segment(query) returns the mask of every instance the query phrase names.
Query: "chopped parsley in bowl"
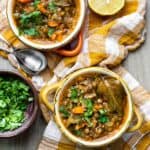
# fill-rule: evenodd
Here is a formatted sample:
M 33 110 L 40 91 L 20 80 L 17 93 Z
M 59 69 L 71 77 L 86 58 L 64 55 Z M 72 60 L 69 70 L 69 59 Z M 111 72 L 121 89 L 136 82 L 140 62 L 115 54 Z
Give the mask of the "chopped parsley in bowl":
M 37 112 L 37 104 L 35 100 L 36 94 L 34 89 L 30 82 L 25 80 L 23 77 L 15 73 L 9 72 L 1 72 L 0 70 L 0 137 L 9 137 L 17 135 L 22 132 L 30 126 L 34 119 Z

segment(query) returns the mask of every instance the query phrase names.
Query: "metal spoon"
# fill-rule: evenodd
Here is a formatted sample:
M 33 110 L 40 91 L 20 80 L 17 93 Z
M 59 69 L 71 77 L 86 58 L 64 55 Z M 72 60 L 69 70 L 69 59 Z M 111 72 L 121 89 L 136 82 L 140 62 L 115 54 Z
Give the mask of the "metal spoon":
M 136 147 L 141 140 L 146 136 L 149 134 L 150 134 L 150 131 L 148 131 L 146 132 L 140 136 L 137 140 L 135 144 L 132 145 L 132 150 L 136 150 Z
M 2 50 L 8 53 L 10 53 L 14 55 L 18 61 L 22 69 L 29 74 L 32 75 L 38 74 L 46 68 L 47 64 L 47 60 L 45 56 L 40 52 L 32 49 L 17 49 L 15 48 L 6 41 L 4 39 L 0 38 L 1 42 L 3 42 L 9 47 L 7 48 L 11 47 L 13 49 L 10 51 L 8 51 L 8 49 L 3 47 L 1 48 L 0 46 L 0 50 Z
M 47 61 L 45 57 L 41 52 L 33 50 L 34 49 L 21 49 L 23 50 L 15 51 L 13 53 L 16 57 L 19 63 L 22 67 L 24 70 L 25 71 L 30 74 L 35 75 L 33 74 L 37 74 L 39 73 L 45 69 L 47 65 Z

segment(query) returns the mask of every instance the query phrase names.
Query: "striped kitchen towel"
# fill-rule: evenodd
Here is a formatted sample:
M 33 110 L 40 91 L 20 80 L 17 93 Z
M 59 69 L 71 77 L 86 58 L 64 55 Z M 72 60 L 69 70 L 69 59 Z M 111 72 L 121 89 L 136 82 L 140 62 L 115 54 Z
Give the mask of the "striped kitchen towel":
M 48 67 L 43 73 L 38 76 L 34 76 L 30 77 L 32 81 L 38 89 L 46 84 L 50 84 L 58 81 L 62 78 L 74 71 L 78 69 L 96 65 L 108 67 L 113 67 L 121 63 L 127 56 L 129 51 L 137 49 L 143 42 L 145 38 L 145 22 L 146 4 L 146 0 L 125 0 L 125 7 L 119 12 L 116 15 L 108 17 L 102 17 L 97 15 L 90 10 L 87 5 L 87 10 L 85 22 L 83 29 L 84 38 L 84 42 L 81 53 L 75 57 L 67 58 L 62 58 L 57 55 L 47 51 L 46 55 L 48 62 Z M 118 73 L 121 73 L 125 71 L 124 78 L 128 82 L 133 95 L 135 104 L 137 104 L 145 117 L 145 122 L 140 130 L 131 134 L 127 134 L 123 136 L 117 144 L 114 144 L 114 149 L 123 149 L 123 147 L 131 149 L 138 143 L 134 142 L 141 139 L 150 129 L 149 116 L 150 96 L 147 91 L 144 90 L 135 79 L 123 69 L 119 68 Z M 50 121 L 45 131 L 44 136 L 39 148 L 41 150 L 52 149 L 64 150 L 81 149 L 74 143 L 72 143 L 62 136 L 62 135 L 53 121 Z M 13 33 L 8 23 L 6 12 L 6 7 L 8 0 L 0 0 L 0 37 L 13 45 L 14 47 L 21 48 L 25 47 L 16 37 Z M 15 58 L 12 54 L 8 55 L 4 53 L 0 52 L 0 55 L 4 57 L 9 59 L 14 66 L 20 71 L 20 66 Z M 46 108 L 44 104 L 40 106 L 45 113 L 48 121 L 50 118 L 50 113 Z M 0 47 L 5 48 L 9 51 L 12 51 L 12 48 L 7 46 L 1 39 L 0 41 Z M 144 139 L 144 146 L 148 147 L 149 136 L 146 136 L 146 139 Z M 86 148 L 82 148 L 83 150 Z
M 30 77 L 38 88 L 43 86 L 46 82 L 48 80 L 53 77 L 50 83 L 55 82 L 61 78 L 65 77 L 68 74 L 78 69 L 95 65 L 106 66 L 110 67 L 115 66 L 121 63 L 126 57 L 129 51 L 137 49 L 141 44 L 144 40 L 145 28 L 145 20 L 146 4 L 146 0 L 125 0 L 125 6 L 120 12 L 113 16 L 107 17 L 103 17 L 99 16 L 91 11 L 87 6 L 87 12 L 84 28 L 83 26 L 84 42 L 83 47 L 81 52 L 78 56 L 69 58 L 62 58 L 57 55 L 50 52 L 45 54 L 48 60 L 48 64 L 49 68 L 39 76 Z M 13 33 L 8 23 L 6 12 L 6 7 L 8 0 L 0 0 L 0 34 L 3 38 L 16 47 L 19 48 L 25 47 L 16 37 Z M 9 59 L 15 67 L 20 68 L 13 55 L 9 55 Z M 4 43 L 0 41 L 0 47 L 4 47 Z M 10 50 L 10 48 L 7 49 Z

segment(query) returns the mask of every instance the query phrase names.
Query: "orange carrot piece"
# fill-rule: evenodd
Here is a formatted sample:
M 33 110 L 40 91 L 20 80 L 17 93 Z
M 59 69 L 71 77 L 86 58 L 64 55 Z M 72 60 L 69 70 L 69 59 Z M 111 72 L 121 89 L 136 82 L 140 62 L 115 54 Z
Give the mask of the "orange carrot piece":
M 62 34 L 58 34 L 57 37 L 57 39 L 60 43 L 63 39 L 63 35 Z
M 43 4 L 41 3 L 37 5 L 37 7 L 40 11 L 40 12 L 44 14 L 48 13 L 49 12 L 45 9 Z
M 84 112 L 84 107 L 82 106 L 78 106 L 74 108 L 73 108 L 72 112 L 75 114 L 83 114 Z
M 55 41 L 57 37 L 57 35 L 54 33 L 55 34 L 51 34 L 53 35 L 49 38 L 53 41 Z
M 31 0 L 17 0 L 22 3 L 27 3 L 33 1 Z
M 95 107 L 94 108 L 97 110 L 99 110 L 101 107 L 102 106 L 97 104 L 93 106 Z
M 57 27 L 59 24 L 55 21 L 49 21 L 48 24 L 49 27 Z

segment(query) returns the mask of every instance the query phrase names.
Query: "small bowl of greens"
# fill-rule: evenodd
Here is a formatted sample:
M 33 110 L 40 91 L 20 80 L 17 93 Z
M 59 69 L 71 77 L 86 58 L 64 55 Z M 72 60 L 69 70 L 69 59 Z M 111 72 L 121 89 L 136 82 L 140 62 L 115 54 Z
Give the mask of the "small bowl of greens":
M 16 136 L 20 134 L 30 127 L 35 119 L 37 112 L 38 109 L 37 98 L 36 90 L 35 89 L 30 82 L 20 75 L 16 73 L 9 71 L 0 71 L 0 138 L 8 138 Z

